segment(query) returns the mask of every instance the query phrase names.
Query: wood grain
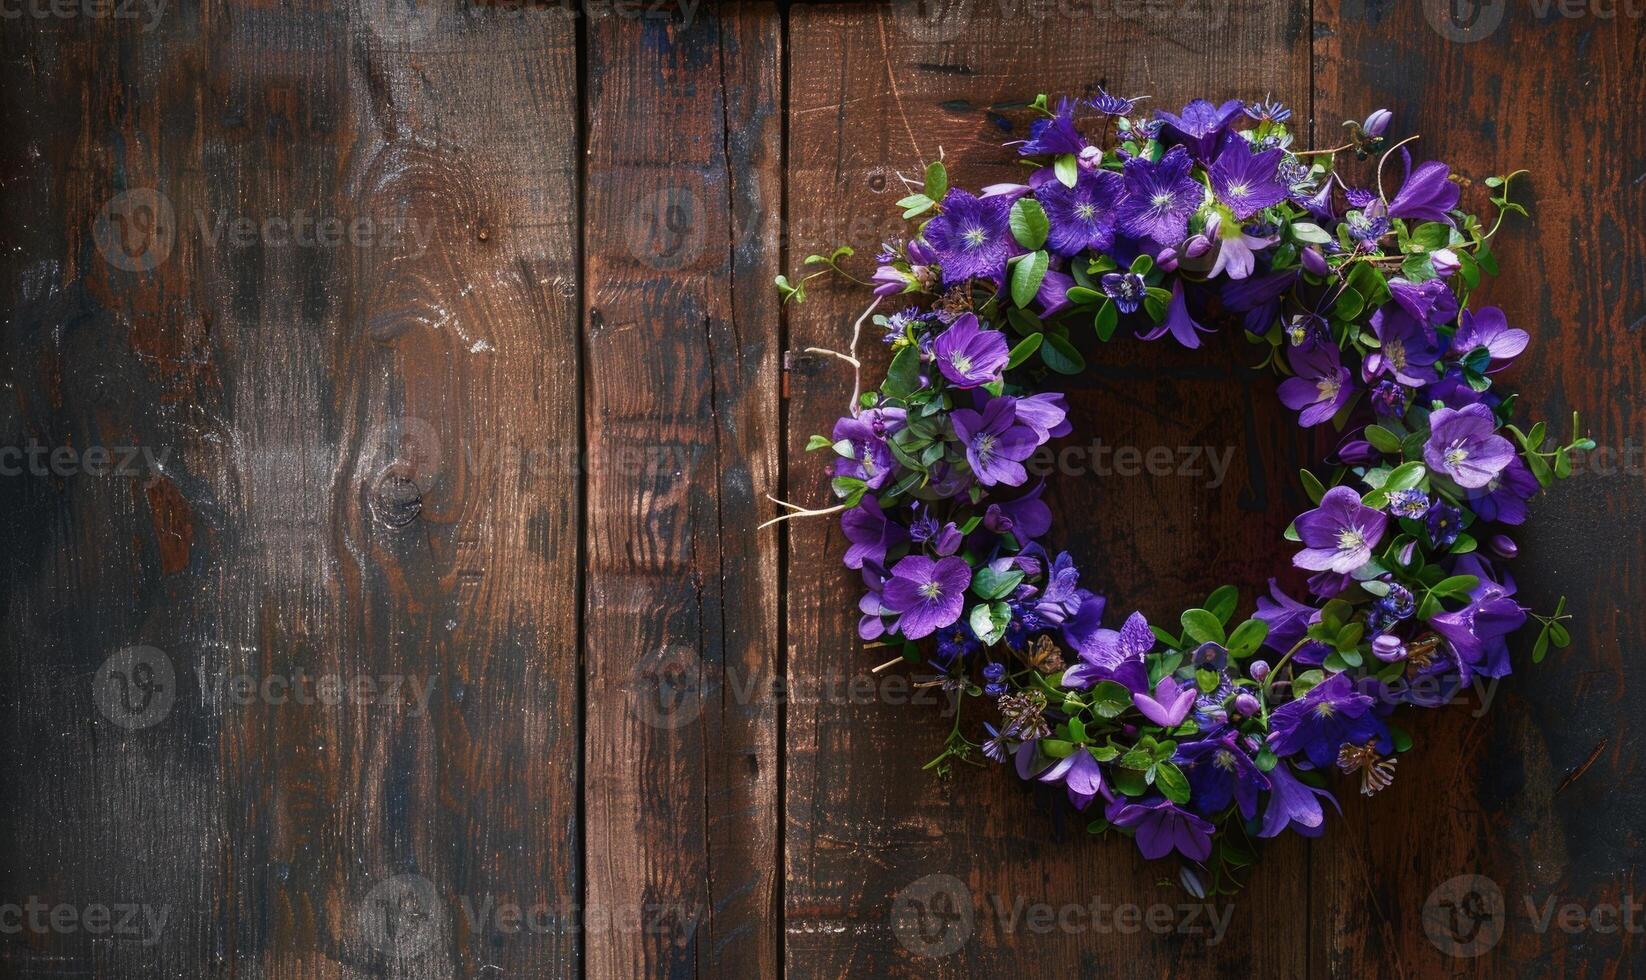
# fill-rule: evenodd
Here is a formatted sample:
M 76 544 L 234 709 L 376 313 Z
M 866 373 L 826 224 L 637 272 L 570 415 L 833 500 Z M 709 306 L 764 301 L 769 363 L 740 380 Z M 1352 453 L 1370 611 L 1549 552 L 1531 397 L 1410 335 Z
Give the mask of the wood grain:
M 781 191 L 780 20 L 771 6 L 728 4 L 664 23 L 600 17 L 589 23 L 585 214 L 588 255 L 585 336 L 588 481 L 586 643 L 587 902 L 591 908 L 641 912 L 664 926 L 638 934 L 588 935 L 589 976 L 771 976 L 778 960 L 777 915 L 777 536 L 754 532 L 777 485 L 779 347 L 773 278 Z

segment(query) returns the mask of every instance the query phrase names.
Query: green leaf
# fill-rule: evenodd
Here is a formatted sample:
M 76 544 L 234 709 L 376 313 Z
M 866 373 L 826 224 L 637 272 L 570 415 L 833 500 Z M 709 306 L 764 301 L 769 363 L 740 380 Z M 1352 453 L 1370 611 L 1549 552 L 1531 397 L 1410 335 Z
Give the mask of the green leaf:
M 1011 275 L 1011 298 L 1018 307 L 1028 307 L 1034 299 L 1043 280 L 1049 264 L 1049 255 L 1044 251 L 1036 251 L 1031 254 L 1021 258 L 1014 263 Z
M 1180 620 L 1184 630 L 1184 635 L 1198 643 L 1212 642 L 1222 644 L 1225 639 L 1223 624 L 1213 613 L 1204 609 L 1188 609 L 1181 614 Z
M 1413 489 L 1420 485 L 1427 476 L 1427 470 L 1423 463 L 1413 461 L 1401 465 L 1392 470 L 1381 488 L 1387 492 L 1392 493 L 1400 490 Z
M 814 434 L 809 438 L 805 448 L 807 452 L 829 447 L 833 446 L 833 441 L 827 437 L 818 434 Z
M 1213 613 L 1221 624 L 1226 625 L 1232 616 L 1238 604 L 1238 590 L 1233 585 L 1223 585 L 1214 590 L 1208 598 L 1203 608 Z
M 1302 469 L 1299 474 L 1303 486 L 1311 501 L 1318 506 L 1325 493 L 1325 488 L 1318 479 L 1308 469 Z
M 1546 656 L 1550 643 L 1550 628 L 1546 624 L 1538 636 L 1532 650 L 1532 663 L 1540 663 Z
M 906 345 L 893 358 L 887 372 L 886 380 L 881 387 L 882 392 L 889 397 L 903 399 L 915 393 L 920 388 L 920 352 L 916 345 Z
M 942 161 L 938 160 L 931 163 L 926 167 L 924 189 L 926 197 L 936 201 L 941 201 L 946 195 L 949 183 L 946 168 Z
M 1401 452 L 1401 440 L 1392 432 L 1382 425 L 1367 425 L 1363 433 L 1373 447 L 1386 454 L 1397 455 Z
M 936 203 L 923 193 L 907 197 L 898 202 L 898 206 L 906 208 L 901 216 L 905 219 L 909 219 L 920 215 L 933 208 Z
M 1261 620 L 1250 619 L 1241 623 L 1230 636 L 1227 645 L 1230 655 L 1238 659 L 1253 655 L 1259 648 L 1268 634 L 1268 624 Z
M 1118 324 L 1118 311 L 1112 299 L 1105 298 L 1104 302 L 1097 312 L 1094 319 L 1094 328 L 1100 340 L 1106 342 L 1112 337 Z
M 1006 603 L 998 601 L 974 606 L 969 617 L 969 623 L 974 634 L 988 647 L 1000 642 L 1010 621 L 1010 610 Z
M 1092 709 L 1099 717 L 1107 719 L 1117 717 L 1133 706 L 1130 691 L 1124 685 L 1114 681 L 1102 681 L 1092 691 Z
M 1054 334 L 1048 334 L 1040 350 L 1042 361 L 1054 372 L 1067 375 L 1077 374 L 1085 368 L 1084 358 L 1070 342 Z
M 1044 335 L 1040 333 L 1034 333 L 1026 337 L 1015 345 L 1011 350 L 1006 369 L 1012 369 L 1021 366 L 1041 345 Z
M 1013 569 L 999 573 L 988 566 L 983 566 L 975 571 L 972 578 L 971 587 L 972 592 L 981 598 L 987 600 L 999 599 L 1007 595 L 1021 583 L 1024 577 L 1024 571 Z
M 1168 799 L 1177 804 L 1186 804 L 1190 797 L 1190 787 L 1187 779 L 1178 766 L 1169 761 L 1156 764 L 1154 783 Z
M 1013 234 L 1020 245 L 1027 249 L 1038 250 L 1044 245 L 1049 229 L 1049 221 L 1039 202 L 1034 197 L 1023 197 L 1013 204 L 1010 213 L 1010 226 Z
M 1474 575 L 1454 575 L 1442 579 L 1430 588 L 1431 593 L 1442 598 L 1466 598 L 1472 590 L 1478 586 L 1480 580 Z
M 1075 188 L 1078 178 L 1079 168 L 1077 156 L 1071 154 L 1062 154 L 1054 160 L 1054 172 L 1057 178 L 1065 187 Z

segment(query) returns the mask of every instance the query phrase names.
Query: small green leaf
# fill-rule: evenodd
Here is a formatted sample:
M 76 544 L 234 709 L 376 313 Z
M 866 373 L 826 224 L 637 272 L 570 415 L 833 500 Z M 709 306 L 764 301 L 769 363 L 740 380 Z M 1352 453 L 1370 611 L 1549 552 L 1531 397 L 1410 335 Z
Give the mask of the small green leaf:
M 1268 634 L 1268 624 L 1261 620 L 1250 619 L 1241 623 L 1230 636 L 1227 645 L 1230 655 L 1238 659 L 1253 655 L 1259 648 Z
M 919 370 L 921 361 L 919 349 L 914 345 L 906 345 L 893 358 L 887 372 L 887 377 L 881 388 L 884 394 L 893 398 L 907 398 L 918 390 L 920 386 Z
M 1072 188 L 1076 186 L 1079 171 L 1078 158 L 1073 154 L 1061 154 L 1054 162 L 1054 172 L 1058 180 L 1066 187 Z
M 1041 345 L 1044 335 L 1040 333 L 1035 333 L 1029 335 L 1015 345 L 1011 350 L 1006 368 L 1011 369 L 1021 366 Z
M 1325 493 L 1325 488 L 1314 474 L 1306 469 L 1301 469 L 1300 478 L 1306 492 L 1313 503 L 1319 505 Z
M 1177 765 L 1169 761 L 1156 764 L 1154 783 L 1168 799 L 1177 804 L 1186 804 L 1190 797 L 1190 787 L 1187 779 Z
M 1061 374 L 1070 375 L 1077 374 L 1085 368 L 1084 358 L 1076 348 L 1066 340 L 1054 334 L 1048 334 L 1040 350 L 1041 360 L 1053 371 Z
M 1010 226 L 1014 236 L 1020 245 L 1027 249 L 1038 250 L 1045 243 L 1049 228 L 1049 221 L 1039 202 L 1034 197 L 1023 197 L 1013 204 L 1010 213 Z
M 1233 585 L 1223 585 L 1214 590 L 1208 598 L 1203 608 L 1213 613 L 1221 624 L 1226 625 L 1232 616 L 1238 604 L 1238 590 Z
M 1401 440 L 1393 432 L 1382 426 L 1373 424 L 1366 427 L 1364 433 L 1367 440 L 1379 451 L 1387 454 L 1396 455 L 1401 452 Z
M 1204 609 L 1189 609 L 1182 613 L 1180 619 L 1185 636 L 1199 643 L 1213 642 L 1221 644 L 1226 639 L 1223 624 L 1213 613 Z
M 1011 275 L 1011 298 L 1018 307 L 1028 307 L 1033 301 L 1045 276 L 1049 263 L 1049 255 L 1044 251 L 1037 251 L 1021 258 L 1014 263 Z
M 1118 324 L 1118 310 L 1112 299 L 1106 298 L 1102 305 L 1098 310 L 1094 319 L 1094 327 L 1100 340 L 1106 342 L 1112 338 Z
M 932 200 L 941 201 L 946 195 L 949 183 L 946 168 L 940 159 L 929 164 L 926 169 L 924 187 L 925 195 Z

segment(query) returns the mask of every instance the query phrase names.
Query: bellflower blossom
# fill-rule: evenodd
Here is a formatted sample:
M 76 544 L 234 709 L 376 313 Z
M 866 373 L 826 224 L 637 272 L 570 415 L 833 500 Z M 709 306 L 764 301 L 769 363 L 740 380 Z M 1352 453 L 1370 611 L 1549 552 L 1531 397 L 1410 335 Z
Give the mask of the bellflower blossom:
M 1318 507 L 1297 517 L 1296 528 L 1305 548 L 1292 559 L 1298 567 L 1314 571 L 1330 571 L 1344 574 L 1353 572 L 1371 559 L 1372 551 L 1381 539 L 1387 524 L 1387 516 L 1380 511 L 1364 506 L 1358 493 L 1346 486 L 1336 486 L 1325 492 Z
M 960 388 L 973 388 L 998 380 L 1009 358 L 1009 349 L 1005 337 L 1000 331 L 980 329 L 978 317 L 968 312 L 956 320 L 933 342 L 933 355 L 944 377 L 954 386 Z
M 1299 424 L 1308 427 L 1328 421 L 1346 404 L 1353 391 L 1349 369 L 1343 366 L 1335 343 L 1317 343 L 1310 346 L 1290 349 L 1288 359 L 1296 376 L 1280 383 L 1278 393 L 1283 404 L 1291 409 L 1300 411 Z
M 1209 163 L 1223 135 L 1233 120 L 1241 114 L 1244 104 L 1239 100 L 1229 100 L 1216 107 L 1206 100 L 1192 100 L 1178 115 L 1158 109 L 1155 117 L 1161 124 L 1159 136 L 1162 142 L 1175 147 L 1181 146 L 1202 163 Z
M 1424 446 L 1424 459 L 1433 471 L 1444 473 L 1465 490 L 1483 488 L 1506 467 L 1515 454 L 1513 446 L 1507 439 L 1496 434 L 1496 423 L 1492 410 L 1484 404 L 1472 404 L 1461 409 L 1439 408 L 1430 417 L 1430 436 Z
M 1047 248 L 1056 255 L 1073 256 L 1084 250 L 1105 251 L 1112 247 L 1114 239 L 1116 203 L 1123 192 L 1123 178 L 1111 171 L 1090 172 L 1082 171 L 1071 189 L 1057 180 L 1046 181 L 1034 192 L 1048 218 Z
M 945 284 L 960 283 L 972 278 L 998 280 L 1003 277 L 1007 260 L 1016 247 L 1009 225 L 1010 200 L 1002 197 L 978 198 L 959 188 L 948 191 L 942 203 L 942 213 L 927 224 L 924 231 L 925 240 L 936 254 Z
M 898 629 L 906 639 L 918 639 L 957 622 L 964 606 L 965 592 L 973 574 L 965 559 L 949 557 L 934 560 L 923 555 L 909 555 L 898 561 L 891 571 L 891 577 L 884 587 L 882 604 L 899 615 Z
M 1016 419 L 1015 399 L 1008 396 L 991 398 L 981 413 L 967 409 L 957 410 L 950 415 L 956 434 L 964 444 L 967 460 L 980 483 L 986 486 L 1002 485 L 1019 486 L 1027 481 L 1027 473 L 1022 463 L 1037 449 L 1038 441 L 1034 429 Z

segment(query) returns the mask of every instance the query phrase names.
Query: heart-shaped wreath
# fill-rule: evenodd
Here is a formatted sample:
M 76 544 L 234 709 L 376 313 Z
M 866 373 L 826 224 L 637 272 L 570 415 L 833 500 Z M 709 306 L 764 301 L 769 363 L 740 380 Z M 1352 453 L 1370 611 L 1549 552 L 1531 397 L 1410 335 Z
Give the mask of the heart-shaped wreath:
M 906 293 L 930 299 L 890 315 L 865 311 L 848 352 L 835 354 L 857 369 L 856 337 L 871 314 L 893 353 L 885 381 L 807 448 L 832 451 L 835 507 L 791 510 L 783 517 L 840 512 L 848 566 L 864 576 L 859 633 L 866 642 L 897 648 L 958 698 L 987 698 L 999 717 L 983 724 L 977 742 L 956 728 L 930 765 L 945 775 L 956 761 L 1011 762 L 1023 779 L 1064 786 L 1078 808 L 1107 803 L 1089 829 L 1132 835 L 1150 860 L 1176 853 L 1186 860 L 1181 879 L 1192 892 L 1226 892 L 1238 886 L 1257 841 L 1290 831 L 1317 836 L 1332 768 L 1358 774 L 1363 793 L 1388 786 L 1410 737 L 1390 720 L 1398 706 L 1447 703 L 1476 677 L 1499 678 L 1511 671 L 1507 637 L 1529 620 L 1513 584 L 1482 552 L 1512 558 L 1515 544 L 1491 525 L 1520 525 L 1537 490 L 1571 471 L 1571 453 L 1593 443 L 1545 449 L 1545 425 L 1511 425 L 1514 399 L 1494 381 L 1528 345 L 1497 308 L 1468 306 L 1482 273 L 1496 270 L 1489 244 L 1507 212 L 1525 213 L 1510 197 L 1512 174 L 1483 181 L 1497 213 L 1490 228 L 1457 206 L 1467 183 L 1437 161 L 1414 166 L 1403 142 L 1383 147 L 1390 113 L 1348 123 L 1343 147 L 1300 152 L 1281 104 L 1193 101 L 1182 112 L 1138 112 L 1138 99 L 1061 100 L 1054 111 L 1042 95 L 1019 149 L 1028 181 L 971 193 L 951 186 L 941 162 L 929 164 L 922 189 L 898 202 L 914 228 L 907 242 L 885 244 L 873 280 L 875 304 Z M 1259 365 L 1287 376 L 1277 387 L 1300 426 L 1330 423 L 1344 434 L 1324 480 L 1305 470 L 1301 480 L 1315 508 L 1301 514 L 1285 535 L 1301 544 L 1292 564 L 1313 573 L 1304 603 L 1271 582 L 1252 618 L 1231 626 L 1237 591 L 1227 585 L 1181 615 L 1179 633 L 1127 616 L 1118 630 L 1103 627 L 1105 598 L 1083 587 L 1069 554 L 1050 555 L 1040 542 L 1052 524 L 1023 463 L 1042 445 L 1071 431 L 1062 394 L 1044 389 L 1049 374 L 1075 374 L 1085 366 L 1071 331 L 1091 329 L 1105 342 L 1121 330 L 1194 348 L 1214 315 L 1237 319 L 1265 355 Z M 854 252 L 848 247 L 808 258 L 816 272 L 777 284 L 787 300 L 803 300 L 807 279 L 834 271 Z M 1548 617 L 1531 653 L 1568 643 L 1563 600 Z M 1339 156 L 1364 160 L 1364 187 L 1335 169 Z

